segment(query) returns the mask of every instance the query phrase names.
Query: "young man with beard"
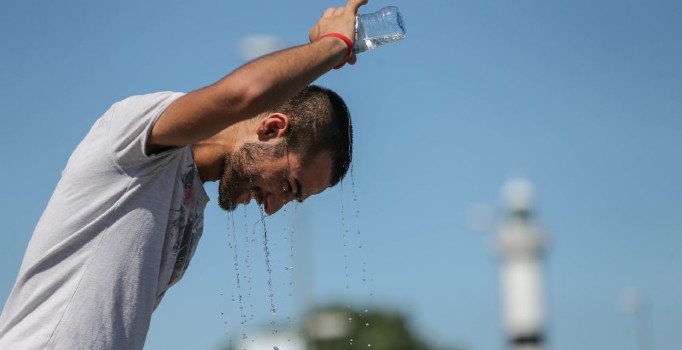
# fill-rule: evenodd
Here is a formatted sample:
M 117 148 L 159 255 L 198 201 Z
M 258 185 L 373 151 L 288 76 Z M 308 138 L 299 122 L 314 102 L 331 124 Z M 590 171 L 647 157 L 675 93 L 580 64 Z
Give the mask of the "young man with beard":
M 168 288 L 182 277 L 196 248 L 203 229 L 203 211 L 208 199 L 203 187 L 205 181 L 219 181 L 219 205 L 229 211 L 254 199 L 271 215 L 291 200 L 302 201 L 338 183 L 346 173 L 351 159 L 352 133 L 349 114 L 341 98 L 329 90 L 308 84 L 339 64 L 356 62 L 351 50 L 357 9 L 367 0 L 349 0 L 345 7 L 328 9 L 310 32 L 311 43 L 268 55 L 243 66 L 214 84 L 187 94 L 167 92 L 131 97 L 115 104 L 98 120 L 72 155 L 27 248 L 16 282 L 0 317 L 0 349 L 142 349 L 152 314 Z

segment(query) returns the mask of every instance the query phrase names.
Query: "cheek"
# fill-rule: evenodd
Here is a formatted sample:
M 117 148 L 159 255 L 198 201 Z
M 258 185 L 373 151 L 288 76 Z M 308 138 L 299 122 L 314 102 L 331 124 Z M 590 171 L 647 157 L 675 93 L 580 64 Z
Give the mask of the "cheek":
M 277 182 L 277 178 L 273 177 L 264 177 L 259 179 L 259 187 L 264 191 L 270 193 L 276 193 L 274 194 L 281 192 L 281 188 L 282 186 L 281 184 Z

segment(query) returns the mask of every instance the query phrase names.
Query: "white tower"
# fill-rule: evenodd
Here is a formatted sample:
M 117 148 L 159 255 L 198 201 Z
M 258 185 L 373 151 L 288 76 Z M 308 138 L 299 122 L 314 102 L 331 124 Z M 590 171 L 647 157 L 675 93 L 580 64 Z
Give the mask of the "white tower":
M 518 350 L 538 350 L 543 349 L 545 337 L 545 316 L 541 259 L 542 259 L 545 246 L 543 234 L 533 220 L 533 190 L 530 182 L 524 179 L 518 179 L 507 182 L 503 190 L 503 196 L 505 204 L 505 216 L 498 226 L 496 233 L 496 246 L 500 261 L 500 287 L 503 324 L 509 345 L 509 349 Z

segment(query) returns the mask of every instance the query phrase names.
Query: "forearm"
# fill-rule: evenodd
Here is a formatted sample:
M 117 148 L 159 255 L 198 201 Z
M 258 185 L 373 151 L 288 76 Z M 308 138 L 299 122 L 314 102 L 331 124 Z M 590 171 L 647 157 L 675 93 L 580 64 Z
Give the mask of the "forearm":
M 347 46 L 342 40 L 332 37 L 326 37 L 309 44 L 295 47 L 268 55 L 251 62 L 239 68 L 215 84 L 218 91 L 222 90 L 229 91 L 231 86 L 241 86 L 244 92 L 241 97 L 245 99 L 235 111 L 240 118 L 248 118 L 284 103 L 319 77 L 343 61 L 347 52 Z
M 235 123 L 252 117 L 284 103 L 316 79 L 343 61 L 347 51 L 347 45 L 341 40 L 330 36 L 309 44 L 286 49 L 257 59 L 237 69 L 216 83 L 185 95 L 169 107 L 164 118 L 157 124 L 150 140 L 152 144 L 177 146 L 191 144 L 207 138 Z
M 338 33 L 349 38 L 353 36 L 357 9 L 368 0 L 349 0 L 346 7 L 328 8 L 309 33 L 310 43 L 271 54 L 255 60 L 239 68 L 216 83 L 188 94 L 175 101 L 161 116 L 153 127 L 147 145 L 156 146 L 181 146 L 195 143 L 210 137 L 233 124 L 252 117 L 284 103 L 320 76 L 339 64 L 346 62 L 351 64 L 355 62 L 355 55 L 348 56 L 348 44 L 338 37 L 322 37 L 329 33 Z

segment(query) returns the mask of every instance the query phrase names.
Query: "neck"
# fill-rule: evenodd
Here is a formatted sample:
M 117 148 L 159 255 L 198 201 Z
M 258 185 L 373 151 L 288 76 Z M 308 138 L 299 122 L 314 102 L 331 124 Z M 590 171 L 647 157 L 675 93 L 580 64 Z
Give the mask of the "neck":
M 215 135 L 192 145 L 192 150 L 196 166 L 199 172 L 200 177 L 203 182 L 220 180 L 223 173 L 225 161 L 225 155 L 235 151 L 243 142 L 243 137 L 244 131 L 240 123 L 227 128 Z

